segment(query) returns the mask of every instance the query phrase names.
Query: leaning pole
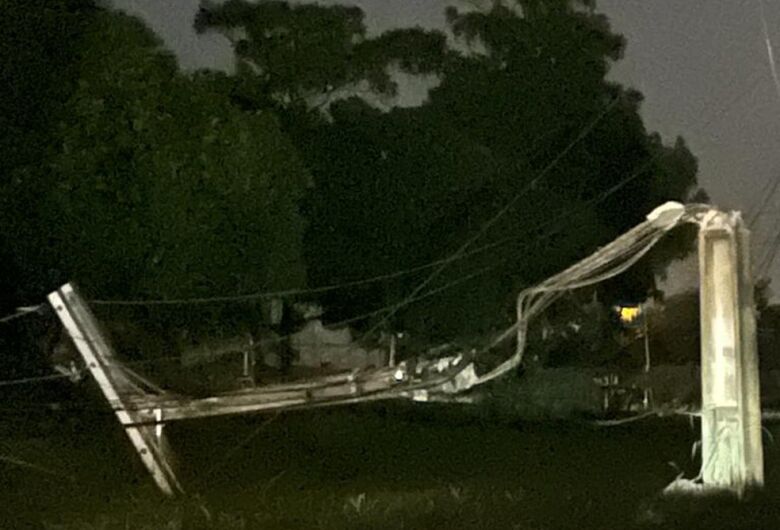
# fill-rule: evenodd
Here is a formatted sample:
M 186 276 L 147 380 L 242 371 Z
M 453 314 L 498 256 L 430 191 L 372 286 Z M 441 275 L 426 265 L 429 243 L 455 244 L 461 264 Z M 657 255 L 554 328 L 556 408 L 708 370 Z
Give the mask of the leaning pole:
M 763 486 L 764 479 L 759 378 L 756 335 L 756 324 L 750 263 L 749 233 L 739 213 L 712 210 L 701 218 L 699 235 L 702 405 L 701 410 L 702 445 L 702 480 L 705 487 L 728 490 L 742 495 L 747 488 Z

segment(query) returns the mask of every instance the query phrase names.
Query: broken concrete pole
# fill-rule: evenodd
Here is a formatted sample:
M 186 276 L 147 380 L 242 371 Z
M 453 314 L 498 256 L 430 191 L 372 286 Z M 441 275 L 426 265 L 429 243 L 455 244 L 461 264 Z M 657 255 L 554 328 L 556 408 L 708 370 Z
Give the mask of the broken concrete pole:
M 761 436 L 761 419 L 755 319 L 749 255 L 749 236 L 738 213 L 713 211 L 702 219 L 699 236 L 701 317 L 702 411 L 702 479 L 705 486 L 726 489 L 742 494 L 747 487 L 763 485 L 763 456 Z

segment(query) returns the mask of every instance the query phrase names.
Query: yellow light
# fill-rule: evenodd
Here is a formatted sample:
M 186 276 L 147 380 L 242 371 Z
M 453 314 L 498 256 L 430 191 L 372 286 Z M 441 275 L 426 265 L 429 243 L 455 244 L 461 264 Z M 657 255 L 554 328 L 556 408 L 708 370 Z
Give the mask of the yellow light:
M 640 306 L 623 306 L 619 308 L 619 315 L 622 322 L 626 324 L 630 324 L 634 322 L 639 318 L 641 314 L 641 310 Z

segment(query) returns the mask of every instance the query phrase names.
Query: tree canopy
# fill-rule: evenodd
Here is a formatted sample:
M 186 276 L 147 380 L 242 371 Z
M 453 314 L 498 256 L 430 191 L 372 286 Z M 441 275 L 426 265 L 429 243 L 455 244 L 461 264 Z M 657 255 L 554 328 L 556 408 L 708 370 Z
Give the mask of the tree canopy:
M 452 46 L 444 35 L 410 28 L 367 39 L 357 9 L 308 5 L 291 7 L 281 2 L 249 3 L 233 0 L 221 6 L 205 6 L 196 23 L 199 30 L 215 29 L 233 36 L 241 83 L 277 93 L 304 93 L 328 87 L 332 93 L 366 79 L 376 93 L 388 87 L 376 73 L 388 74 L 398 61 L 410 72 L 436 72 L 440 82 L 422 106 L 381 112 L 372 105 L 375 94 L 353 93 L 353 98 L 331 98 L 326 116 L 308 99 L 308 113 L 285 113 L 285 123 L 315 180 L 306 207 L 310 223 L 305 242 L 310 283 L 327 284 L 386 274 L 456 255 L 466 241 L 475 240 L 462 258 L 448 265 L 428 287 L 435 290 L 490 267 L 489 271 L 399 312 L 399 326 L 415 328 L 430 337 L 480 333 L 503 321 L 517 291 L 574 262 L 641 220 L 655 206 L 667 200 L 685 200 L 696 187 L 696 161 L 681 138 L 668 147 L 656 133 L 647 133 L 639 113 L 641 94 L 606 80 L 610 64 L 620 59 L 625 42 L 588 1 L 550 0 L 495 2 L 489 10 L 446 10 Z M 326 299 L 335 319 L 404 300 L 435 268 L 365 287 L 331 294 Z M 622 279 L 603 288 L 613 296 L 642 298 L 653 285 L 653 270 L 687 248 L 688 237 L 679 237 Z M 288 55 L 273 53 L 281 45 Z
M 87 0 L 24 1 L 2 0 L 10 16 L 1 54 L 3 82 L 15 85 L 0 105 L 0 123 L 13 133 L 1 141 L 0 220 L 4 232 L 3 251 L 26 296 L 39 297 L 66 280 L 76 280 L 93 296 L 104 298 L 185 298 L 324 285 L 382 276 L 386 279 L 320 297 L 334 320 L 409 301 L 411 295 L 437 294 L 398 310 L 394 323 L 432 339 L 481 334 L 511 319 L 511 302 L 518 291 L 581 258 L 636 223 L 655 206 L 666 200 L 685 200 L 696 187 L 696 161 L 680 138 L 670 146 L 644 128 L 640 114 L 641 94 L 606 80 L 610 65 L 621 57 L 624 43 L 589 1 L 559 0 L 498 1 L 486 10 L 447 10 L 447 33 L 406 27 L 369 37 L 359 8 L 273 1 L 204 4 L 194 23 L 197 31 L 220 31 L 231 39 L 237 57 L 237 72 L 183 74 L 155 36 L 136 19 L 97 7 Z M 688 248 L 683 233 L 619 281 L 603 286 L 607 296 L 640 298 L 652 287 L 652 271 Z M 437 77 L 438 83 L 421 106 L 382 111 L 376 102 L 397 95 L 396 71 Z
M 27 234 L 8 243 L 15 256 L 32 256 L 29 274 L 43 290 L 57 288 L 55 281 L 75 280 L 92 296 L 103 298 L 163 299 L 243 293 L 297 287 L 306 281 L 301 249 L 304 223 L 297 206 L 311 180 L 295 149 L 270 110 L 243 111 L 229 102 L 230 80 L 222 74 L 203 72 L 190 76 L 179 73 L 174 57 L 162 49 L 161 42 L 135 18 L 107 11 L 95 11 L 86 22 L 77 46 L 74 89 L 59 98 L 61 109 L 49 132 L 51 139 L 36 161 L 18 166 L 3 184 L 4 228 Z M 53 269 L 59 271 L 54 280 L 45 274 Z
M 195 20 L 195 27 L 198 32 L 218 31 L 230 38 L 239 59 L 239 76 L 251 75 L 248 98 L 257 104 L 276 105 L 288 108 L 304 105 L 316 105 L 324 103 L 338 91 L 347 88 L 359 91 L 364 83 L 365 90 L 391 95 L 397 89 L 387 69 L 390 64 L 412 73 L 432 72 L 440 67 L 446 41 L 442 34 L 415 29 L 400 29 L 389 31 L 376 38 L 367 39 L 363 12 L 356 7 L 338 5 L 327 7 L 313 3 L 296 5 L 283 1 L 267 1 L 252 3 L 241 0 L 229 0 L 223 4 L 204 3 Z
M 31 230 L 36 214 L 28 206 L 36 203 L 36 197 L 18 185 L 13 191 L 22 195 L 12 198 L 8 187 L 25 167 L 38 163 L 52 144 L 53 126 L 62 114 L 61 104 L 75 87 L 75 67 L 79 42 L 95 6 L 88 0 L 0 0 L 0 67 L 0 85 L 3 95 L 0 99 L 0 155 L 0 216 L 3 220 L 0 236 L 0 248 L 2 304 L 14 303 L 11 299 L 24 294 L 34 280 L 33 275 L 25 274 L 28 268 L 37 266 L 37 252 L 26 253 L 15 245 L 16 240 L 32 237 Z

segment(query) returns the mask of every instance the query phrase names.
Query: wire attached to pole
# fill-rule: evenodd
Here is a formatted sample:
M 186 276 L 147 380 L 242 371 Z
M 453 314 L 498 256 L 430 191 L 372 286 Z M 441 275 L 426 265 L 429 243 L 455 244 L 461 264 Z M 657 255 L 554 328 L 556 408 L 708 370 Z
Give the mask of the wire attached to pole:
M 0 319 L 0 323 L 6 323 L 14 320 L 37 312 L 41 310 L 44 306 L 44 304 L 40 304 L 35 306 L 29 306 L 21 307 L 17 308 L 16 312 L 12 314 L 6 316 Z

